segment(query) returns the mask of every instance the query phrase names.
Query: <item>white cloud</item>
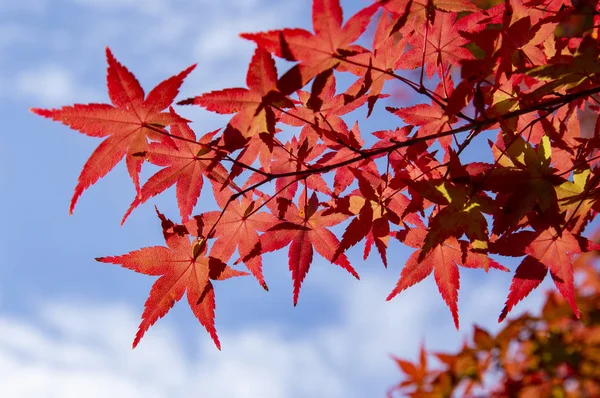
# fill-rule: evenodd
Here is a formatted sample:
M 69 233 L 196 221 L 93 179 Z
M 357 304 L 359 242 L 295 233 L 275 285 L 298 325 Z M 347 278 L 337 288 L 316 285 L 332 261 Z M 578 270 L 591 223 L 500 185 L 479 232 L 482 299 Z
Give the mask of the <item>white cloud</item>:
M 348 393 L 342 376 L 339 371 L 326 362 L 326 352 L 319 348 L 319 340 L 312 334 L 313 339 L 287 340 L 274 328 L 265 326 L 261 329 L 248 330 L 243 332 L 223 335 L 228 344 L 222 352 L 216 352 L 209 341 L 205 340 L 203 352 L 207 354 L 196 370 L 198 377 L 197 381 L 200 392 L 212 397 L 303 397 L 314 396 L 341 397 Z
M 453 350 L 464 335 L 453 331 L 451 319 L 432 282 L 422 283 L 403 293 L 391 302 L 385 302 L 384 298 L 390 287 L 390 280 L 366 274 L 361 282 L 345 282 L 334 300 L 339 304 L 339 319 L 313 328 L 304 327 L 294 336 L 268 321 L 234 330 L 219 329 L 224 351 L 217 351 L 207 334 L 201 333 L 197 342 L 181 341 L 168 317 L 153 327 L 134 351 L 129 349 L 138 321 L 138 310 L 125 305 L 95 305 L 51 301 L 40 305 L 38 315 L 32 319 L 4 316 L 0 318 L 0 396 L 15 398 L 44 397 L 79 398 L 84 390 L 86 397 L 166 397 L 195 395 L 211 397 L 305 397 L 310 396 L 347 397 L 381 396 L 401 376 L 387 354 L 395 354 L 411 358 L 415 356 L 424 335 L 429 348 Z M 491 278 L 471 293 L 482 295 L 496 307 L 505 298 L 504 290 L 491 288 L 496 282 Z M 482 319 L 472 304 L 461 309 L 462 321 Z
M 267 2 L 263 0 L 223 0 L 218 2 L 206 0 L 197 2 L 154 0 L 145 1 L 131 0 L 67 0 L 59 10 L 50 7 L 47 13 L 28 14 L 0 25 L 0 67 L 5 69 L 0 96 L 3 100 L 10 98 L 33 99 L 42 106 L 90 102 L 90 97 L 102 100 L 106 95 L 94 95 L 81 82 L 87 82 L 102 94 L 104 90 L 102 75 L 98 75 L 103 50 L 108 45 L 114 50 L 117 57 L 132 70 L 145 86 L 147 81 L 155 82 L 173 74 L 192 63 L 198 62 L 198 67 L 183 88 L 197 95 L 205 88 L 215 89 L 218 82 L 224 87 L 243 84 L 254 44 L 240 38 L 238 33 L 267 30 L 292 24 L 290 19 L 309 15 L 309 9 L 296 2 Z M 30 8 L 10 6 L 1 1 L 0 15 L 3 9 L 16 11 Z M 24 54 L 36 54 L 37 62 L 18 60 Z M 37 1 L 35 9 L 42 9 L 48 1 Z M 69 23 L 57 23 L 63 19 Z
M 143 1 L 135 0 L 70 0 L 74 4 L 92 8 L 115 11 L 119 11 L 123 9 L 133 9 L 142 14 L 156 14 L 169 9 L 168 2 L 161 0 L 147 0 Z
M 232 333 L 222 333 L 222 338 L 229 343 L 222 353 L 217 351 L 208 336 L 202 335 L 200 355 L 186 355 L 168 326 L 163 323 L 146 336 L 143 343 L 134 351 L 130 350 L 131 334 L 135 330 L 137 317 L 132 310 L 124 306 L 81 306 L 63 303 L 51 303 L 42 306 L 37 318 L 30 321 L 9 317 L 0 318 L 0 396 L 15 398 L 69 398 L 81 397 L 84 391 L 86 398 L 126 397 L 141 398 L 184 396 L 194 394 L 210 397 L 304 397 L 322 393 L 328 396 L 343 396 L 344 388 L 340 375 L 325 362 L 323 352 L 311 340 L 286 341 L 276 329 L 267 327 Z M 196 364 L 195 357 L 201 358 Z
M 73 304 L 54 303 L 41 306 L 38 319 L 28 322 L 14 318 L 0 318 L 0 395 L 6 397 L 80 397 L 85 390 L 85 397 L 166 397 L 166 389 L 177 388 L 184 380 L 180 365 L 184 362 L 174 337 L 166 330 L 157 331 L 157 335 L 151 336 L 147 347 L 133 353 L 129 348 L 130 333 L 136 324 L 136 316 L 131 309 L 121 306 L 78 306 Z
M 240 14 L 235 14 L 227 18 L 223 17 L 215 18 L 212 24 L 205 27 L 199 36 L 194 47 L 194 53 L 198 59 L 202 59 L 212 63 L 222 62 L 224 58 L 239 57 L 239 54 L 243 52 L 248 53 L 248 49 L 254 47 L 254 45 L 239 37 L 239 34 L 245 32 L 255 32 L 267 30 L 276 26 L 277 20 L 281 18 L 281 9 L 276 12 L 264 12 L 264 9 L 262 13 Z
M 14 87 L 11 91 L 20 97 L 30 98 L 34 100 L 37 104 L 46 106 L 51 105 L 61 105 L 72 102 L 81 102 L 86 99 L 90 103 L 90 99 L 100 97 L 100 95 L 88 88 L 79 85 L 74 78 L 64 67 L 60 67 L 56 65 L 44 65 L 35 69 L 29 69 L 18 73 L 14 82 Z
M 283 2 L 267 6 L 258 6 L 258 1 L 246 0 L 233 1 L 231 7 L 217 8 L 213 10 L 214 16 L 199 34 L 194 47 L 194 52 L 197 58 L 213 63 L 221 62 L 225 59 L 240 58 L 240 54 L 247 55 L 254 45 L 239 37 L 240 33 L 260 32 L 283 27 L 288 25 L 293 26 L 293 21 L 289 16 L 306 14 L 299 3 Z

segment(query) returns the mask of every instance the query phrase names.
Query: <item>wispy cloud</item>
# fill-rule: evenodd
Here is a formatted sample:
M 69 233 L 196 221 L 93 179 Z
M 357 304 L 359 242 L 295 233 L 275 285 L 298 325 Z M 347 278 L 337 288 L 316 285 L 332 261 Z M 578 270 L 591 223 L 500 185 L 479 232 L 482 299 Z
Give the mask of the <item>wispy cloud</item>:
M 400 376 L 387 354 L 414 356 L 423 337 L 430 347 L 451 349 L 463 336 L 453 330 L 451 319 L 431 279 L 386 303 L 385 298 L 398 274 L 389 270 L 386 278 L 365 274 L 360 282 L 337 282 L 338 275 L 311 274 L 303 289 L 322 283 L 317 298 L 334 301 L 337 317 L 306 326 L 301 319 L 253 316 L 251 325 L 240 323 L 233 328 L 218 326 L 224 349 L 219 353 L 190 313 L 189 318 L 198 337 L 191 341 L 183 340 L 171 316 L 154 325 L 136 350 L 129 350 L 142 308 L 107 302 L 115 292 L 114 286 L 105 287 L 106 304 L 48 299 L 47 284 L 35 293 L 45 298 L 34 315 L 0 315 L 0 397 L 18 398 L 173 397 L 182 396 L 229 397 L 352 397 L 379 396 Z M 238 38 L 240 32 L 261 31 L 286 26 L 309 26 L 310 1 L 224 0 L 181 1 L 161 0 L 63 0 L 57 8 L 51 0 L 0 2 L 0 101 L 13 103 L 16 98 L 29 105 L 49 107 L 92 101 L 107 102 L 103 48 L 108 45 L 136 75 L 148 91 L 153 85 L 196 61 L 200 64 L 184 85 L 180 99 L 208 90 L 243 85 L 254 44 Z M 110 235 L 72 227 L 86 215 L 65 226 L 43 224 L 36 217 L 34 230 L 23 230 L 22 238 L 12 231 L 0 255 L 20 260 L 20 271 L 28 276 L 19 279 L 5 272 L 1 283 L 10 289 L 10 303 L 32 300 L 16 281 L 35 286 L 49 274 L 33 272 L 41 267 L 36 256 L 22 256 L 31 247 L 30 234 L 45 231 L 68 239 L 56 244 L 52 264 L 59 263 L 57 252 L 71 253 L 95 240 L 118 240 Z M 470 322 L 493 323 L 505 297 L 508 284 L 499 286 L 495 275 L 478 285 L 479 291 L 469 291 L 466 281 L 461 292 L 461 321 L 468 331 Z M 34 156 L 26 159 L 33 167 L 65 171 L 63 161 L 80 150 L 75 140 L 42 147 L 53 157 Z M 11 155 L 1 156 L 8 166 L 0 169 L 0 173 L 24 162 L 21 149 L 23 137 L 13 133 L 3 149 Z M 10 190 L 36 198 L 51 194 L 30 183 L 38 174 L 14 176 Z M 31 208 L 10 207 L 7 225 L 34 224 Z M 43 140 L 29 120 L 11 116 L 8 129 L 31 129 L 34 141 Z M 71 282 L 56 278 L 56 288 L 69 292 L 89 287 L 80 275 Z M 212 130 L 213 117 L 205 113 L 196 118 L 198 132 Z M 145 225 L 123 236 L 123 242 L 149 234 Z M 35 203 L 36 212 L 50 214 L 46 199 Z M 89 203 L 91 209 L 105 209 L 98 201 Z M 89 225 L 106 215 L 96 212 Z M 116 185 L 110 185 L 110 195 L 117 196 Z M 164 198 L 174 207 L 173 195 Z M 68 160 L 69 168 L 75 170 L 74 161 Z M 122 179 L 131 187 L 125 171 Z
M 129 350 L 132 335 L 137 325 L 137 311 L 125 305 L 85 305 L 63 302 L 42 304 L 36 318 L 30 320 L 4 316 L 0 324 L 0 394 L 14 398 L 53 397 L 69 398 L 86 390 L 86 397 L 164 397 L 195 393 L 212 397 L 296 397 L 317 396 L 340 397 L 357 396 L 356 387 L 373 389 L 368 377 L 384 368 L 393 369 L 386 356 L 380 353 L 394 339 L 405 337 L 397 334 L 399 323 L 412 324 L 417 331 L 424 318 L 413 309 L 390 305 L 388 310 L 380 312 L 372 307 L 373 302 L 381 300 L 381 282 L 374 279 L 361 284 L 357 289 L 349 289 L 340 300 L 343 311 L 339 322 L 307 331 L 298 337 L 290 337 L 275 325 L 268 323 L 235 331 L 227 330 L 220 332 L 224 347 L 222 352 L 217 351 L 208 337 L 199 336 L 199 351 L 189 356 L 189 348 L 198 346 L 189 342 L 179 342 L 167 319 L 155 326 L 136 350 Z
M 102 94 L 83 85 L 76 81 L 74 75 L 64 67 L 49 64 L 40 66 L 34 69 L 27 69 L 18 73 L 14 81 L 14 86 L 11 91 L 19 97 L 26 98 L 40 106 L 57 106 L 75 102 L 79 99 L 86 98 L 89 102 L 95 98 L 102 98 Z
M 439 317 L 447 311 L 429 284 L 423 284 L 403 293 L 403 299 L 387 303 L 382 300 L 390 281 L 368 275 L 360 282 L 347 284 L 337 299 L 341 313 L 339 319 L 292 335 L 266 319 L 261 323 L 232 330 L 219 330 L 224 351 L 217 351 L 208 336 L 201 334 L 196 341 L 182 341 L 168 317 L 154 326 L 135 350 L 129 349 L 138 321 L 137 309 L 125 304 L 82 304 L 74 302 L 52 301 L 40 304 L 39 311 L 33 319 L 3 316 L 0 320 L 0 395 L 13 398 L 46 397 L 81 397 L 81 391 L 86 391 L 86 397 L 169 397 L 193 394 L 211 397 L 305 397 L 309 396 L 358 397 L 381 395 L 400 375 L 387 354 L 391 353 L 409 356 L 416 354 L 423 330 L 434 347 L 455 345 L 462 337 L 461 333 L 447 331 L 443 325 L 452 323 Z M 500 301 L 502 297 L 490 297 L 503 292 L 486 287 L 491 300 Z
M 169 2 L 162 0 L 146 0 L 142 2 L 135 0 L 70 0 L 70 2 L 76 5 L 97 9 L 106 10 L 117 12 L 121 11 L 124 9 L 132 9 L 141 14 L 155 14 L 167 10 L 175 5 L 169 6 Z

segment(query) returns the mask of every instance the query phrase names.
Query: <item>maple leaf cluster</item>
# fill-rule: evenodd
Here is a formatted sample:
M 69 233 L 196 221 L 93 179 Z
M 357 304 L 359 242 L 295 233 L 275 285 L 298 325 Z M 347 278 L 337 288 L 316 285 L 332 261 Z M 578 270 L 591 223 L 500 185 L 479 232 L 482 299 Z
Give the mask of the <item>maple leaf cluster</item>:
M 600 273 L 593 263 L 591 256 L 577 260 L 576 267 L 581 281 L 576 299 L 581 309 L 580 320 L 575 317 L 568 302 L 555 291 L 548 291 L 546 300 L 539 315 L 524 314 L 507 322 L 498 333 L 493 334 L 475 325 L 471 341 L 466 341 L 457 353 L 428 353 L 422 345 L 417 364 L 400 358 L 393 358 L 404 375 L 404 380 L 389 390 L 388 396 L 417 397 L 443 397 L 452 396 L 475 397 L 479 396 L 494 397 L 592 397 L 600 395 Z M 432 367 L 428 358 L 432 355 L 437 359 L 438 367 Z
M 181 221 L 176 224 L 159 213 L 168 246 L 146 248 L 121 256 L 98 258 L 143 273 L 159 276 L 149 295 L 135 342 L 187 292 L 190 307 L 219 347 L 214 324 L 215 299 L 212 281 L 245 274 L 229 266 L 242 263 L 266 290 L 261 255 L 288 247 L 294 305 L 315 253 L 359 278 L 345 253 L 363 241 L 365 260 L 374 246 L 385 267 L 389 262 L 387 248 L 400 242 L 414 249 L 387 300 L 432 274 L 458 328 L 459 268 L 509 271 L 500 262 L 501 256 L 524 257 L 515 273 L 500 321 L 549 274 L 576 314 L 573 263 L 578 256 L 597 247 L 582 234 L 598 210 L 600 123 L 598 116 L 600 86 L 599 5 L 594 1 L 516 0 L 378 0 L 358 11 L 344 22 L 340 0 L 313 0 L 312 13 L 313 30 L 285 29 L 240 35 L 257 45 L 248 67 L 245 88 L 225 88 L 178 101 L 178 105 L 196 106 L 231 117 L 221 130 L 198 134 L 173 106 L 180 87 L 194 65 L 161 83 L 146 95 L 134 75 L 107 50 L 109 104 L 79 104 L 58 109 L 31 109 L 34 113 L 58 121 L 86 135 L 104 139 L 83 166 L 71 204 L 71 213 L 81 193 L 107 174 L 124 156 L 136 193 L 122 221 L 140 205 L 174 185 Z M 393 128 L 364 133 L 360 125 L 387 112 L 395 120 Z M 193 215 L 198 199 L 213 194 L 219 209 Z M 145 161 L 160 169 L 142 184 L 138 176 Z M 294 63 L 284 74 L 276 71 L 276 57 Z M 397 98 L 411 93 L 418 103 L 399 107 Z M 487 161 L 474 160 L 474 146 L 477 153 L 487 153 Z M 347 90 L 337 88 L 341 77 Z

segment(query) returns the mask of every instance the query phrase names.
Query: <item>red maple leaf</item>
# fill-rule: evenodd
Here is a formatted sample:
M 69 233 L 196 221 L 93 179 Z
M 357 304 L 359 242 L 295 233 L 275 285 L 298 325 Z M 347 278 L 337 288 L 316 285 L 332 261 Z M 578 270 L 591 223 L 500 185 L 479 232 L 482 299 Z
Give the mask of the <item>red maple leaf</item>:
M 366 237 L 363 259 L 367 258 L 374 243 L 386 268 L 387 266 L 387 250 L 390 232 L 390 222 L 399 225 L 401 220 L 415 224 L 420 223 L 420 218 L 415 214 L 407 214 L 407 209 L 411 201 L 403 194 L 398 192 L 397 181 L 390 181 L 387 175 L 381 176 L 372 162 L 371 167 L 367 166 L 359 170 L 351 168 L 351 172 L 358 182 L 358 189 L 349 194 L 349 211 L 357 215 L 346 228 L 334 258 Z
M 147 330 L 160 318 L 164 316 L 183 295 L 187 291 L 188 302 L 194 314 L 209 333 L 216 345 L 220 350 L 220 344 L 214 324 L 215 310 L 215 295 L 211 280 L 222 280 L 237 276 L 247 275 L 247 273 L 235 270 L 226 265 L 222 260 L 212 257 L 205 256 L 206 250 L 206 244 L 202 241 L 191 243 L 188 236 L 164 230 L 167 247 L 161 246 L 148 247 L 119 256 L 100 257 L 95 260 L 105 263 L 119 264 L 124 267 L 146 275 L 161 276 L 153 285 L 145 305 L 138 331 L 133 342 L 134 349 Z M 164 224 L 174 225 L 157 211 Z
M 472 257 L 464 260 L 465 254 L 463 250 L 464 245 L 454 237 L 450 237 L 445 242 L 438 244 L 432 249 L 425 253 L 421 250 L 416 251 L 410 256 L 401 272 L 397 285 L 387 297 L 388 301 L 404 290 L 420 282 L 433 272 L 438 289 L 442 297 L 451 311 L 456 328 L 459 328 L 458 308 L 457 304 L 459 286 L 460 288 L 458 265 L 465 266 L 469 268 L 486 267 L 507 271 L 506 268 L 492 260 L 486 264 Z M 397 235 L 400 240 L 409 246 L 420 248 L 423 246 L 427 232 L 425 229 L 416 228 L 414 229 L 400 231 Z
M 317 145 L 311 146 L 306 138 L 301 144 L 295 136 L 283 147 L 275 147 L 272 156 L 272 162 L 270 166 L 270 172 L 277 174 L 292 173 L 309 170 L 312 166 L 309 163 L 322 154 L 326 147 L 323 145 Z M 310 189 L 328 194 L 332 193 L 326 183 L 321 174 L 311 174 L 304 178 L 300 179 L 295 175 L 291 175 L 277 178 L 275 185 L 277 200 L 279 207 L 279 212 L 273 212 L 282 217 L 286 210 L 289 205 L 290 205 L 300 183 L 304 184 Z
M 303 127 L 300 136 L 300 142 L 306 137 L 312 147 L 320 137 L 328 145 L 335 145 L 341 142 L 348 144 L 341 134 L 347 130 L 347 126 L 340 116 L 348 113 L 358 108 L 364 104 L 366 97 L 347 103 L 344 94 L 336 94 L 336 80 L 333 73 L 330 71 L 319 74 L 313 84 L 311 93 L 301 90 L 297 91 L 300 104 L 282 114 L 279 121 L 286 124 Z
M 426 378 L 428 374 L 427 354 L 423 344 L 421 344 L 419 358 L 419 362 L 411 362 L 403 360 L 394 356 L 392 358 L 406 376 L 404 380 L 396 386 L 389 390 L 387 396 L 392 398 L 396 391 L 400 392 L 407 388 L 416 387 L 418 392 L 419 388 L 426 383 Z
M 563 230 L 559 235 L 553 227 L 548 228 L 536 231 L 522 231 L 501 238 L 493 244 L 494 251 L 502 255 L 515 256 L 527 255 L 518 267 L 513 278 L 506 304 L 499 317 L 499 322 L 503 320 L 514 306 L 540 285 L 549 270 L 554 282 L 560 293 L 567 301 L 578 318 L 579 311 L 575 302 L 574 288 L 573 263 L 576 255 L 597 248 L 586 239 L 573 235 L 567 230 Z
M 414 69 L 423 65 L 430 79 L 436 71 L 441 78 L 450 65 L 460 66 L 462 61 L 474 58 L 471 52 L 463 46 L 470 42 L 461 36 L 459 32 L 463 31 L 471 33 L 478 32 L 486 27 L 478 22 L 483 18 L 480 13 L 473 13 L 457 20 L 457 13 L 448 13 L 435 11 L 435 19 L 431 28 L 425 28 L 419 27 L 408 41 L 413 47 L 399 58 L 395 68 Z
M 393 75 L 389 71 L 394 70 L 397 59 L 402 54 L 407 43 L 406 38 L 402 37 L 399 33 L 391 33 L 394 22 L 386 12 L 382 13 L 373 39 L 372 52 L 365 52 L 349 57 L 349 62 L 344 65 L 345 69 L 361 77 L 348 88 L 346 96 L 350 95 L 354 97 L 360 96 L 364 91 L 368 89 L 368 117 L 372 112 L 377 99 L 386 97 L 388 94 L 382 94 L 385 82 L 394 79 Z
M 432 136 L 452 129 L 452 124 L 457 121 L 456 117 L 446 114 L 446 110 L 437 103 L 432 101 L 432 105 L 426 104 L 418 104 L 414 106 L 403 108 L 386 107 L 387 110 L 400 117 L 409 125 L 419 126 L 416 136 Z M 444 81 L 439 83 L 434 92 L 438 98 L 446 99 L 451 95 L 454 90 L 454 85 L 451 76 L 447 75 Z M 453 137 L 450 135 L 437 139 L 445 152 L 444 158 L 444 162 L 449 161 L 449 153 L 452 143 Z
M 175 143 L 165 142 L 151 142 L 148 148 L 147 160 L 155 165 L 165 167 L 148 179 L 141 189 L 141 194 L 134 199 L 122 220 L 122 225 L 134 209 L 152 197 L 158 195 L 176 183 L 176 195 L 182 221 L 186 222 L 189 218 L 200 194 L 203 184 L 203 175 L 222 184 L 226 182 L 228 178 L 227 170 L 219 162 L 222 157 L 212 149 L 209 144 L 218 130 L 205 135 L 196 142 L 196 136 L 186 122 L 181 121 L 172 124 L 170 134 L 174 139 Z M 177 115 L 172 112 L 174 119 Z
M 216 211 L 204 213 L 199 217 L 194 217 L 186 226 L 189 231 L 202 231 L 207 232 L 215 223 L 214 236 L 218 239 L 212 244 L 210 254 L 214 257 L 226 262 L 230 259 L 237 248 L 239 256 L 264 289 L 268 290 L 262 272 L 262 261 L 260 253 L 256 255 L 251 255 L 254 248 L 259 241 L 258 231 L 265 231 L 274 226 L 279 222 L 270 212 L 258 211 L 263 203 L 261 199 L 253 200 L 250 195 L 244 196 L 235 200 L 230 200 L 233 194 L 230 189 L 222 190 L 214 183 L 215 198 L 224 212 Z
M 491 168 L 491 164 L 471 162 L 467 167 L 461 164 L 458 157 L 451 149 L 449 153 L 450 157 L 449 178 L 433 178 L 406 182 L 421 194 L 424 198 L 437 205 L 429 218 L 429 228 L 423 247 L 424 251 L 444 241 L 451 236 L 459 238 L 465 234 L 475 249 L 482 251 L 487 251 L 488 233 L 488 225 L 484 214 L 493 214 L 497 209 L 492 198 L 478 188 L 477 184 Z
M 75 205 L 82 192 L 108 173 L 125 155 L 128 172 L 134 183 L 138 195 L 140 194 L 139 177 L 144 158 L 133 154 L 146 152 L 148 144 L 147 138 L 156 140 L 165 139 L 158 131 L 180 119 L 167 112 L 163 112 L 174 100 L 185 77 L 195 68 L 195 64 L 176 75 L 160 83 L 145 97 L 144 91 L 133 74 L 113 57 L 111 51 L 107 47 L 106 52 L 108 64 L 107 79 L 108 93 L 113 105 L 107 104 L 77 104 L 52 110 L 32 108 L 33 113 L 58 121 L 84 134 L 95 137 L 107 137 L 94 151 L 84 166 L 78 180 L 70 206 L 70 214 L 74 209 Z
M 398 22 L 411 22 L 415 24 L 421 24 L 426 18 L 430 18 L 435 9 L 448 12 L 479 11 L 478 7 L 468 0 L 378 0 L 394 17 L 398 17 Z M 401 28 L 403 26 L 399 26 L 396 30 Z
M 310 267 L 313 257 L 313 248 L 323 257 L 346 270 L 358 279 L 358 275 L 344 254 L 339 255 L 334 261 L 334 253 L 339 244 L 338 240 L 332 232 L 325 228 L 333 226 L 343 221 L 347 216 L 339 213 L 327 212 L 327 209 L 318 210 L 319 204 L 316 194 L 314 192 L 308 201 L 304 193 L 299 197 L 299 207 L 292 203 L 288 208 L 283 221 L 266 231 L 260 238 L 259 246 L 263 253 L 279 250 L 290 245 L 288 254 L 289 260 L 289 265 L 294 285 L 293 301 L 296 306 L 301 285 Z
M 497 193 L 495 201 L 502 211 L 496 213 L 492 232 L 499 235 L 508 230 L 515 229 L 520 221 L 529 213 L 536 209 L 557 226 L 563 221 L 564 215 L 559 213 L 559 208 L 556 188 L 565 182 L 564 176 L 559 175 L 552 166 L 552 148 L 548 137 L 544 136 L 536 148 L 519 136 L 499 135 L 495 146 L 491 144 L 493 152 L 500 167 L 494 167 L 486 178 L 484 187 Z
M 373 4 L 356 13 L 342 27 L 343 13 L 338 0 L 313 0 L 312 17 L 315 35 L 303 29 L 290 29 L 276 30 L 260 33 L 246 33 L 239 35 L 243 38 L 253 41 L 260 47 L 290 61 L 300 61 L 300 65 L 291 69 L 286 74 L 290 79 L 291 85 L 283 84 L 285 92 L 292 92 L 304 85 L 315 76 L 322 72 L 335 67 L 340 63 L 340 57 L 366 50 L 352 45 L 365 30 L 372 16 L 379 9 L 379 4 Z M 286 80 L 285 75 L 281 80 Z
M 179 102 L 180 105 L 191 104 L 199 105 L 210 111 L 222 114 L 235 114 L 224 132 L 225 146 L 233 149 L 243 144 L 240 140 L 250 138 L 261 133 L 275 134 L 275 117 L 279 112 L 278 107 L 293 107 L 293 103 L 279 92 L 276 87 L 277 79 L 277 72 L 275 63 L 270 53 L 257 47 L 249 65 L 246 80 L 247 88 L 231 88 L 211 92 Z
M 522 0 L 511 0 L 505 2 L 505 12 L 503 13 L 500 45 L 493 57 L 498 59 L 498 65 L 496 79 L 499 80 L 502 74 L 512 75 L 514 65 L 520 69 L 533 66 L 541 66 L 546 64 L 546 57 L 544 53 L 538 46 L 551 35 L 558 25 L 547 18 L 543 23 L 538 23 L 544 12 L 533 7 L 524 7 Z M 561 3 L 556 1 L 553 7 L 551 4 L 545 5 L 556 12 Z
M 328 147 L 332 150 L 324 153 L 322 157 L 317 160 L 316 164 L 320 166 L 325 166 L 337 164 L 355 158 L 357 153 L 362 149 L 364 142 L 361 138 L 360 130 L 357 121 L 349 131 L 343 119 L 337 128 L 340 128 L 336 132 L 337 141 L 343 143 L 333 144 Z M 333 196 L 336 197 L 352 184 L 355 178 L 348 165 L 342 166 L 336 168 L 333 183 Z M 371 159 L 368 158 L 354 165 L 360 168 L 374 166 Z

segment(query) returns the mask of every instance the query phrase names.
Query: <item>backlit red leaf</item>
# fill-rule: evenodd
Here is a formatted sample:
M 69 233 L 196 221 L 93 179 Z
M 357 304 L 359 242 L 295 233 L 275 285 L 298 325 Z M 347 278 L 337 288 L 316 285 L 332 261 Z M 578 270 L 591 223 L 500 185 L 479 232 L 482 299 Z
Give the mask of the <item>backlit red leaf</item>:
M 221 280 L 248 274 L 233 269 L 217 258 L 205 256 L 206 246 L 204 242 L 191 243 L 188 236 L 171 235 L 165 235 L 168 247 L 161 246 L 144 248 L 124 255 L 96 258 L 100 262 L 117 264 L 143 274 L 160 276 L 153 286 L 145 305 L 140 326 L 133 342 L 134 349 L 147 330 L 160 318 L 164 316 L 183 295 L 187 291 L 189 305 L 197 318 L 211 336 L 216 345 L 220 350 L 220 344 L 214 324 L 215 306 L 214 292 L 211 280 Z
M 78 199 L 82 192 L 108 173 L 125 155 L 128 172 L 134 183 L 138 195 L 140 194 L 139 175 L 144 159 L 133 154 L 146 152 L 148 144 L 147 138 L 160 139 L 164 128 L 176 121 L 170 113 L 164 111 L 174 100 L 184 79 L 196 66 L 191 66 L 180 73 L 164 81 L 152 90 L 145 99 L 143 90 L 134 75 L 114 58 L 108 47 L 106 53 L 108 63 L 107 82 L 109 96 L 113 105 L 103 104 L 74 105 L 50 110 L 32 108 L 31 111 L 39 115 L 58 121 L 84 134 L 96 137 L 107 137 L 94 151 L 84 166 L 78 180 L 70 206 L 71 214 Z

